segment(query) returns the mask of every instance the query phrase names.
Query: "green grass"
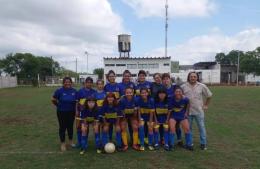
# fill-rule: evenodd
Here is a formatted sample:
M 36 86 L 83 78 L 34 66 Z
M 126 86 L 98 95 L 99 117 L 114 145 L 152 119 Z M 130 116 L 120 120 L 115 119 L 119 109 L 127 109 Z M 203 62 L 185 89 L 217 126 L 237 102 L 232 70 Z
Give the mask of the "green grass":
M 130 150 L 125 153 L 117 153 L 109 155 L 101 154 L 96 154 L 94 148 L 93 137 L 91 137 L 89 151 L 83 156 L 79 156 L 79 150 L 70 150 L 64 153 L 59 153 L 58 126 L 55 109 L 50 102 L 51 95 L 56 88 L 25 88 L 1 89 L 0 93 L 0 169 L 11 168 L 11 169 L 20 168 L 104 168 L 114 169 L 119 168 L 127 169 L 136 168 L 151 169 L 166 168 L 190 168 L 195 169 L 206 168 L 223 169 L 230 168 L 235 169 L 256 168 L 260 168 L 260 104 L 260 88 L 254 87 L 211 87 L 214 94 L 209 110 L 206 113 L 206 124 L 209 144 L 207 152 L 199 150 L 199 140 L 197 130 L 194 124 L 195 136 L 195 151 L 191 152 L 178 148 L 173 152 L 166 152 L 162 150 L 151 152 L 147 151 L 143 152 L 137 152 Z

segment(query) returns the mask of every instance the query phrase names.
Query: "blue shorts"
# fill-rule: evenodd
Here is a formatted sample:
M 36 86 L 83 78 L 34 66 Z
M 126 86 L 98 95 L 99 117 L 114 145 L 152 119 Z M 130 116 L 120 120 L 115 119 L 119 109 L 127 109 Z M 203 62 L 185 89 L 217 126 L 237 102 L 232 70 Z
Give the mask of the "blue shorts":
M 179 123 L 180 122 L 186 119 L 188 118 L 184 116 L 184 113 L 183 115 L 179 115 L 178 113 L 178 115 L 174 114 L 171 114 L 170 118 L 175 120 L 175 121 Z
M 158 124 L 165 124 L 167 119 L 167 115 L 160 115 L 158 116 L 157 114 L 157 120 Z

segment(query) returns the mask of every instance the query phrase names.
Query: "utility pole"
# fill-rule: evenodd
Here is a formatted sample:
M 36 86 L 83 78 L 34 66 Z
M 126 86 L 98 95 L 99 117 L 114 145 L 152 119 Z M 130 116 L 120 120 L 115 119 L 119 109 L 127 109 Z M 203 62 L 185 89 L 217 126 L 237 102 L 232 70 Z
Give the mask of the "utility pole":
M 75 81 L 77 85 L 78 78 L 77 69 L 78 64 L 77 66 L 77 56 L 76 59 L 76 63 L 75 61 L 76 67 L 76 77 Z
M 86 50 L 85 53 L 87 57 L 87 74 L 88 72 L 88 56 L 89 54 Z
M 237 87 L 239 84 L 239 79 L 238 81 L 239 76 L 239 72 L 240 62 L 240 51 L 238 51 L 237 65 Z
M 168 46 L 167 48 L 168 44 L 167 45 L 168 41 L 168 0 L 166 0 L 165 9 L 165 57 L 167 57 L 168 56 L 167 52 L 168 48 L 167 50 Z

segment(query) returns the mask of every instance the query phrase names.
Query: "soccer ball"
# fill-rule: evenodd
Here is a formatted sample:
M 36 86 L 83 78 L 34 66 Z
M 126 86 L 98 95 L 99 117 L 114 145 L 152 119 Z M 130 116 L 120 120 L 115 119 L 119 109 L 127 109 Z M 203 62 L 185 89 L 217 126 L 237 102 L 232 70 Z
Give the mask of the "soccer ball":
M 114 153 L 115 151 L 115 145 L 112 143 L 107 143 L 104 148 L 105 152 L 111 154 L 109 153 Z

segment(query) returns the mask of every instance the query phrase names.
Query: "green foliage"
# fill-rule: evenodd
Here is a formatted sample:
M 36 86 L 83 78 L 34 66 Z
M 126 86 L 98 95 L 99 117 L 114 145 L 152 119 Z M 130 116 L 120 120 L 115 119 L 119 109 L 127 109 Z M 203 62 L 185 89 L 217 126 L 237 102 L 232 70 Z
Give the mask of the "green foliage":
M 104 71 L 104 69 L 102 68 L 97 68 L 93 70 L 93 74 L 97 74 L 99 79 L 103 79 Z

